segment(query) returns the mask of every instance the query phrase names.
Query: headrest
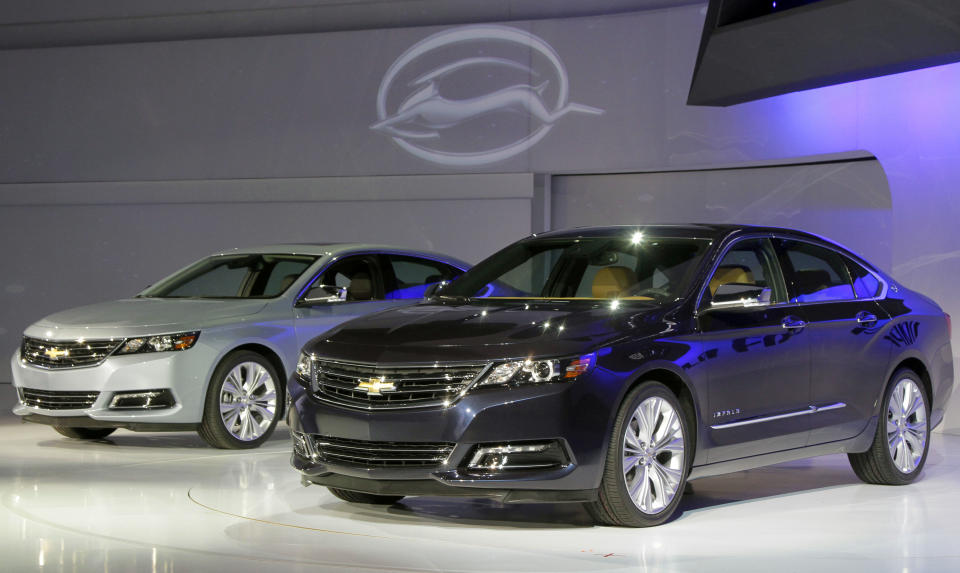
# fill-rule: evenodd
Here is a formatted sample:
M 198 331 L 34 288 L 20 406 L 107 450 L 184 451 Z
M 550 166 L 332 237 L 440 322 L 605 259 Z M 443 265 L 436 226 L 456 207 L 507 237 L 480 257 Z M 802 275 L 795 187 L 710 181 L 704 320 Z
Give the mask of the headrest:
M 287 290 L 297 278 L 300 275 L 296 274 L 288 274 L 282 278 L 279 287 L 279 292 L 282 293 Z
M 357 272 L 351 279 L 350 285 L 347 288 L 347 300 L 370 300 L 373 296 L 372 282 L 369 275 L 365 272 Z
M 751 271 L 746 267 L 742 265 L 720 265 L 717 269 L 710 281 L 709 285 L 711 296 L 715 295 L 717 288 L 723 284 L 738 283 L 753 284 L 754 280 Z
M 623 266 L 610 266 L 599 269 L 594 279 L 592 285 L 592 298 L 613 298 L 618 296 L 632 286 L 637 282 L 636 275 L 633 270 Z

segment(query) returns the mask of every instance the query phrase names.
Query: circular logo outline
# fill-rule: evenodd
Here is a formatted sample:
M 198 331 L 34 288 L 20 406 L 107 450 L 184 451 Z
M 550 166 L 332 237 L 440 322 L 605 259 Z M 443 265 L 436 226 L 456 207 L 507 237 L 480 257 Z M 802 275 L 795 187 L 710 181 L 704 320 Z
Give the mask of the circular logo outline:
M 410 47 L 393 62 L 381 80 L 377 97 L 377 116 L 379 121 L 385 120 L 389 115 L 386 108 L 387 95 L 398 73 L 417 58 L 433 50 L 457 43 L 480 40 L 496 40 L 517 43 L 536 51 L 548 59 L 555 69 L 558 79 L 558 96 L 555 109 L 561 109 L 567 105 L 569 85 L 566 69 L 555 50 L 543 40 L 529 32 L 508 26 L 480 24 L 464 26 L 442 31 L 429 36 Z M 526 151 L 543 139 L 552 128 L 553 124 L 544 124 L 517 141 L 491 150 L 476 152 L 447 152 L 423 147 L 396 136 L 392 137 L 393 141 L 407 152 L 422 159 L 435 163 L 452 166 L 478 166 L 505 160 Z

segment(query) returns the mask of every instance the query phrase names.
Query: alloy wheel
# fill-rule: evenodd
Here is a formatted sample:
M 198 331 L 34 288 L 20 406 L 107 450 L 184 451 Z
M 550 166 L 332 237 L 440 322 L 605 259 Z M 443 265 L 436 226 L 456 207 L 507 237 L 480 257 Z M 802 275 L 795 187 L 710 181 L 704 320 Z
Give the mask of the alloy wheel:
M 268 370 L 256 361 L 240 362 L 230 370 L 222 382 L 220 392 L 220 412 L 224 427 L 234 437 L 243 441 L 252 441 L 258 439 L 270 428 L 277 411 L 277 398 L 276 383 Z
M 640 511 L 647 514 L 655 514 L 665 509 L 677 494 L 682 481 L 684 465 L 684 443 L 683 424 L 674 407 L 662 397 L 654 396 L 642 401 L 633 413 L 625 429 L 622 452 L 622 464 L 624 480 L 629 496 Z
M 923 395 L 915 381 L 908 378 L 904 378 L 898 381 L 888 400 L 886 418 L 886 430 L 889 453 L 894 464 L 900 472 L 907 474 L 915 471 L 924 455 L 927 436 L 926 408 Z

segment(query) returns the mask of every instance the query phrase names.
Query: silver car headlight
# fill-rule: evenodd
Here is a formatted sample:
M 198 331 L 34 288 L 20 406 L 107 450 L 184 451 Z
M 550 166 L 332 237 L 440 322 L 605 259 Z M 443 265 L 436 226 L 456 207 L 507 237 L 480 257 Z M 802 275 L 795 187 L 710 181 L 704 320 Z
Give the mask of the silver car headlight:
M 596 352 L 580 356 L 561 359 L 532 359 L 504 362 L 493 367 L 476 386 L 514 386 L 528 384 L 536 384 L 550 382 L 561 382 L 572 381 L 581 375 L 589 371 L 596 364 Z
M 188 332 L 131 338 L 126 338 L 114 354 L 123 355 L 141 353 L 173 351 L 179 351 L 186 350 L 194 346 L 199 337 L 200 331 Z

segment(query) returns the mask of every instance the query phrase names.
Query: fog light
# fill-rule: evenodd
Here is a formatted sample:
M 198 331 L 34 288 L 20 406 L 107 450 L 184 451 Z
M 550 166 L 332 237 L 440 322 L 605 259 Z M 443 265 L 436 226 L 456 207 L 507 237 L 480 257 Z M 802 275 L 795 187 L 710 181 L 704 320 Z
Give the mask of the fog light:
M 138 410 L 161 409 L 173 407 L 176 404 L 173 396 L 169 389 L 162 389 L 160 390 L 154 390 L 131 392 L 119 392 L 114 394 L 109 406 L 110 409 L 127 410 Z
M 471 472 L 490 473 L 508 471 L 529 470 L 558 469 L 569 465 L 569 459 L 564 450 L 556 440 L 548 442 L 501 444 L 482 444 L 475 447 L 474 452 L 466 468 Z
M 319 454 L 315 446 L 312 436 L 298 431 L 292 431 L 293 445 L 294 453 L 300 457 L 316 463 L 319 459 Z

